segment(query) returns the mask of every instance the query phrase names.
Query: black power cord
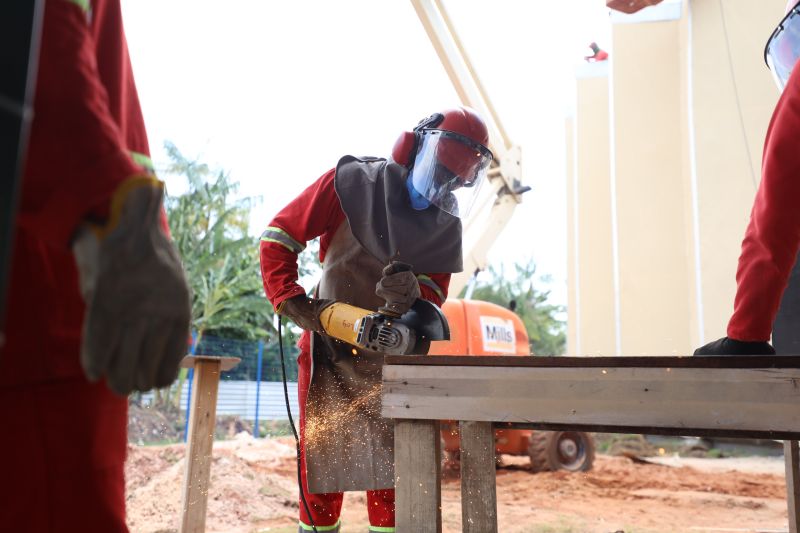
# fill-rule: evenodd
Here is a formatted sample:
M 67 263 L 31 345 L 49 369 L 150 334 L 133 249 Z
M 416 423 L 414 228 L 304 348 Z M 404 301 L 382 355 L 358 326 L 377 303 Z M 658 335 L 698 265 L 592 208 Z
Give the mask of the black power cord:
M 318 533 L 308 506 L 303 488 L 301 469 L 301 451 L 299 441 L 299 437 L 293 419 L 290 406 L 290 402 L 288 392 L 286 372 L 284 357 L 282 330 L 282 324 L 283 318 L 279 315 L 278 327 L 279 346 L 284 392 L 286 408 L 292 431 L 296 442 L 297 468 L 298 485 L 300 492 L 300 497 L 314 533 Z

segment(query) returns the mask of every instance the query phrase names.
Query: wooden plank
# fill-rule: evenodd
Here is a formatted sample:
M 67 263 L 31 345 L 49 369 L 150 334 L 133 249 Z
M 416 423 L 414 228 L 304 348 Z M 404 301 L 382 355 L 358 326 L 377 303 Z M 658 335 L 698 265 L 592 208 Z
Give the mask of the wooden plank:
M 460 421 L 460 441 L 462 531 L 466 533 L 497 533 L 497 511 L 494 431 L 490 422 L 480 422 Z
M 627 428 L 675 428 L 677 434 L 690 435 L 693 429 L 708 429 L 720 432 L 752 432 L 754 436 L 788 435 L 800 440 L 800 369 L 711 369 L 665 368 L 456 367 L 412 365 L 385 365 L 383 369 L 382 417 L 399 419 L 439 419 L 540 424 L 563 424 L 576 429 L 582 425 Z
M 440 476 L 441 460 L 440 429 L 438 421 L 422 420 L 400 420 L 395 423 L 396 529 L 397 533 L 442 533 L 441 517 L 441 499 Z
M 202 533 L 205 529 L 205 521 L 215 425 L 216 403 L 221 365 L 221 358 L 203 358 L 194 360 L 195 368 L 191 410 L 189 425 L 188 444 L 186 452 L 187 466 L 184 480 L 181 533 Z
M 789 531 L 791 533 L 798 533 L 798 524 L 800 524 L 800 478 L 798 474 L 800 466 L 800 454 L 798 450 L 798 440 L 785 440 L 784 445 L 785 463 L 787 496 Z
M 397 365 L 454 366 L 527 367 L 561 367 L 596 368 L 631 367 L 654 368 L 800 368 L 800 356 L 728 356 L 706 357 L 678 356 L 612 357 L 569 357 L 521 356 L 483 356 L 443 355 L 441 356 L 385 356 L 385 364 Z
M 197 363 L 201 361 L 219 361 L 221 365 L 220 371 L 228 371 L 235 367 L 241 360 L 240 358 L 236 357 L 205 355 L 198 355 L 192 356 L 190 355 L 183 358 L 180 365 L 183 368 L 194 368 Z

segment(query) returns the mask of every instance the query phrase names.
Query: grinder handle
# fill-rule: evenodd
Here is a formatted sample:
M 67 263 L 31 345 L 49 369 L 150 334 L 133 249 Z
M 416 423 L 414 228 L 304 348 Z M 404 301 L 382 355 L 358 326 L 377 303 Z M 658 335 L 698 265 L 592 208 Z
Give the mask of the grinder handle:
M 385 267 L 383 274 L 388 275 L 406 271 L 411 271 L 413 267 L 411 264 L 396 260 L 392 260 L 386 269 Z M 386 317 L 395 318 L 402 316 L 387 305 L 379 307 L 378 312 Z

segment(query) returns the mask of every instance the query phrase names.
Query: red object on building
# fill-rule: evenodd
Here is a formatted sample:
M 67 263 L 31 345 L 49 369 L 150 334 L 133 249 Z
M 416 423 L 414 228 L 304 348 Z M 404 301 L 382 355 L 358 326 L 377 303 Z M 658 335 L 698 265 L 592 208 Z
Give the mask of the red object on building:
M 127 399 L 113 394 L 102 381 L 93 385 L 86 381 L 79 361 L 84 304 L 79 292 L 77 270 L 69 246 L 72 235 L 84 218 L 104 218 L 112 192 L 127 178 L 147 171 L 140 163 L 147 159 L 148 145 L 123 30 L 119 0 L 93 0 L 85 2 L 48 0 L 45 7 L 33 120 L 14 237 L 14 250 L 9 287 L 7 341 L 0 353 L 0 418 L 15 427 L 13 439 L 0 440 L 0 454 L 10 458 L 3 475 L 15 481 L 0 488 L 0 524 L 8 531 L 41 531 L 126 532 L 123 467 L 126 449 Z
M 659 4 L 663 0 L 607 0 L 606 4 L 608 8 L 628 14 L 632 14 L 637 12 L 646 7 Z
M 800 69 L 795 67 L 773 113 L 765 141 L 762 168 L 762 176 L 743 242 L 737 272 L 737 291 L 734 304 L 734 311 L 727 328 L 728 337 L 742 341 L 768 341 L 777 312 L 800 246 L 800 211 L 797 204 L 800 193 L 800 145 L 797 138 L 800 133 Z
M 588 62 L 596 62 L 607 61 L 609 56 L 608 53 L 603 50 L 593 41 L 589 46 L 593 53 L 593 55 L 583 57 Z

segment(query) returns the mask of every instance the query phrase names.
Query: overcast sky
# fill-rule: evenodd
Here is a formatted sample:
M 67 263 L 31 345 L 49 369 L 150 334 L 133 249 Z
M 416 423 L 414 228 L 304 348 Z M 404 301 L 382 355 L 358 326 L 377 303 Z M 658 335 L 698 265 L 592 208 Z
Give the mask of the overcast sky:
M 264 0 L 123 0 L 124 20 L 137 83 L 156 168 L 165 166 L 164 140 L 173 141 L 184 154 L 230 171 L 244 195 L 262 197 L 250 223 L 252 232 L 259 235 L 276 212 L 345 154 L 387 156 L 398 134 L 431 113 L 460 103 L 409 0 L 270 1 Z M 553 301 L 566 303 L 566 203 L 564 121 L 574 106 L 574 71 L 593 40 L 607 47 L 610 31 L 603 0 L 450 0 L 445 4 L 482 81 L 512 140 L 522 146 L 524 182 L 533 188 L 489 254 L 494 264 L 536 260 L 539 273 L 552 275 Z M 186 186 L 179 178 L 165 176 L 170 194 L 180 193 Z

